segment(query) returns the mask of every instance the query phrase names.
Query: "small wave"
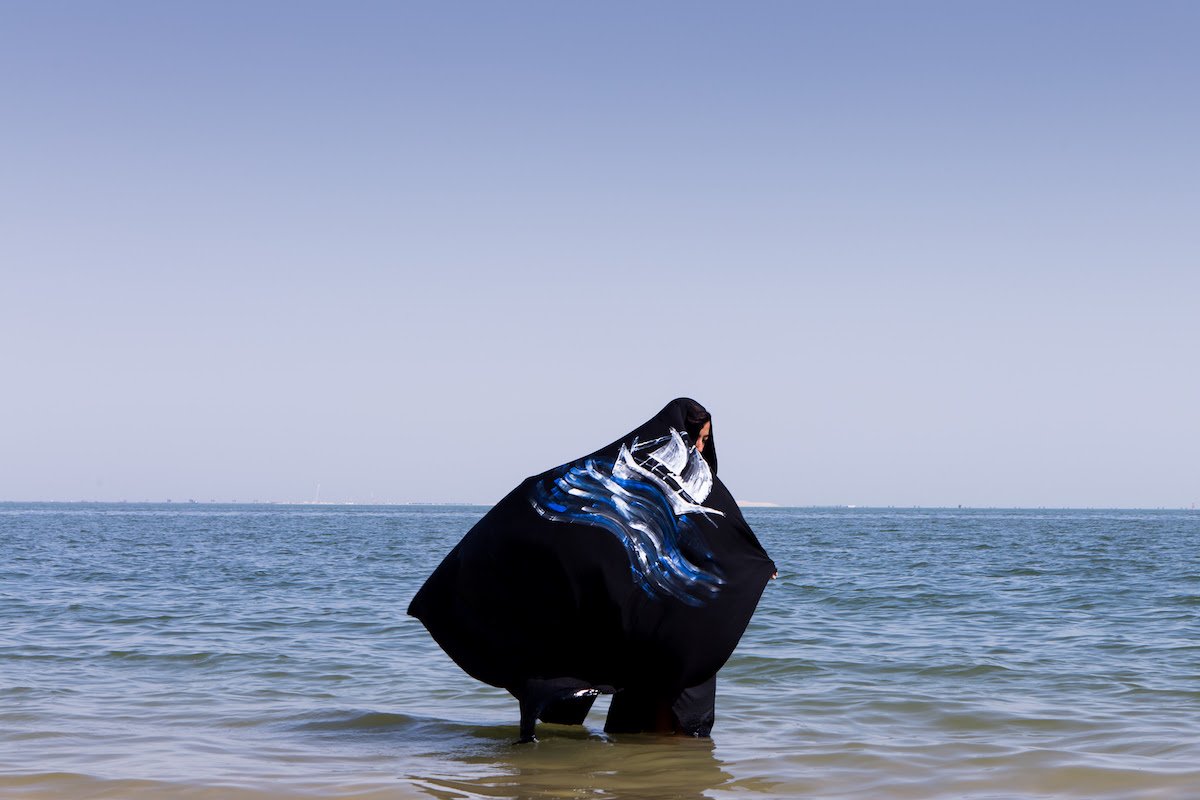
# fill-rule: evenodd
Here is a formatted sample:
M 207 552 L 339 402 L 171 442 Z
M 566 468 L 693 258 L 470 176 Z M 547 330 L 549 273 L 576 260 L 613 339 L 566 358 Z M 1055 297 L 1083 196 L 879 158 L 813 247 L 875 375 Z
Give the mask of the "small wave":
M 346 712 L 327 715 L 322 715 L 322 718 L 296 724 L 292 729 L 303 731 L 341 731 L 348 730 L 371 731 L 395 731 L 402 730 L 423 724 L 425 721 L 409 715 L 382 712 L 368 711 L 366 712 Z
M 166 797 L 196 800 L 281 800 L 285 798 L 312 798 L 312 793 L 295 788 L 290 790 L 275 786 L 261 789 L 224 783 L 190 783 L 128 778 L 103 778 L 80 773 L 60 772 L 46 772 L 11 775 L 0 775 L 0 797 L 11 797 L 23 800 L 66 800 L 70 798 L 143 798 L 150 800 Z M 388 794 L 390 798 L 418 797 L 415 793 Z
M 200 665 L 211 665 L 232 659 L 239 658 L 241 654 L 225 653 L 207 651 L 176 653 L 150 653 L 128 650 L 112 650 L 107 653 L 108 658 L 132 661 L 143 661 L 170 662 Z
M 927 677 L 968 678 L 974 678 L 994 676 L 1016 676 L 1019 671 L 1003 666 L 991 664 L 955 664 L 951 665 L 939 665 L 918 670 L 916 674 Z
M 171 622 L 178 618 L 172 615 L 163 614 L 159 615 L 129 616 L 113 618 L 109 620 L 109 624 L 121 626 L 130 625 L 142 625 L 150 623 Z
M 812 674 L 820 671 L 819 667 L 797 658 L 787 657 L 773 657 L 735 654 L 722 673 L 727 679 L 743 681 L 748 685 L 766 683 L 782 679 Z
M 449 720 L 435 717 L 368 710 L 344 710 L 301 715 L 279 723 L 282 729 L 297 734 L 342 738 L 385 736 L 390 739 L 418 743 L 424 746 L 461 748 L 466 741 L 481 740 L 508 745 L 515 741 L 519 733 L 515 718 L 511 724 L 490 725 Z M 591 735 L 584 731 L 569 730 L 567 735 Z
M 1050 574 L 1045 571 L 1030 567 L 1019 567 L 994 571 L 986 574 L 987 577 L 995 578 L 1018 577 L 1041 577 Z

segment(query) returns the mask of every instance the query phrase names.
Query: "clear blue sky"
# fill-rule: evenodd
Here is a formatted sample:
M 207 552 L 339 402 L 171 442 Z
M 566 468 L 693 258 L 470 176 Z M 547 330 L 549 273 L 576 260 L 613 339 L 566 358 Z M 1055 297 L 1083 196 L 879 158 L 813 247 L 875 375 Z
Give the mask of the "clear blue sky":
M 0 499 L 306 499 L 353 500 L 493 502 L 523 477 L 580 455 L 635 426 L 675 395 L 695 396 L 713 410 L 723 478 L 739 499 L 790 504 L 1184 506 L 1200 501 L 1200 4 L 1188 2 L 292 3 L 5 1 L 0 9 Z

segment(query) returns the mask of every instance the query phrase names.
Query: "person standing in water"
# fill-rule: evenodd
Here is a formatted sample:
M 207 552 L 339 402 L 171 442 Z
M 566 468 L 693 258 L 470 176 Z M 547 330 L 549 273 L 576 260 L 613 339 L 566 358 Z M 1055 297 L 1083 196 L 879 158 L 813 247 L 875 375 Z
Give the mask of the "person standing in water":
M 715 721 L 716 674 L 699 685 L 686 688 L 672 695 L 642 687 L 628 687 L 614 694 L 604 728 L 607 733 L 638 733 L 643 732 L 672 733 L 701 737 L 709 736 Z M 689 438 L 702 456 L 708 448 L 709 455 L 706 459 L 715 474 L 716 467 L 715 448 L 711 447 L 712 420 L 708 410 L 692 400 L 685 413 L 685 428 Z
M 587 455 L 527 479 L 494 506 L 449 553 L 412 600 L 409 610 L 462 669 L 481 681 L 507 690 L 520 701 L 520 741 L 534 741 L 535 721 L 581 724 L 597 694 L 616 692 L 605 729 L 612 731 L 672 731 L 704 737 L 714 725 L 715 675 L 734 650 L 775 567 L 746 522 L 732 495 L 718 477 L 711 415 L 696 401 L 680 397 L 623 437 Z

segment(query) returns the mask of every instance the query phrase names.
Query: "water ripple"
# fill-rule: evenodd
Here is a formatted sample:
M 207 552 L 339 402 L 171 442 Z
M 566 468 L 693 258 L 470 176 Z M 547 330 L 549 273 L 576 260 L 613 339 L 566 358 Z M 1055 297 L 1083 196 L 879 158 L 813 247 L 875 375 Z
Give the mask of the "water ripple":
M 1200 797 L 1200 514 L 1184 512 L 752 509 L 746 515 L 780 567 L 740 647 L 720 674 L 716 737 L 712 742 L 603 734 L 604 698 L 581 729 L 547 725 L 537 747 L 516 748 L 516 707 L 510 696 L 465 677 L 403 610 L 420 582 L 485 509 L 465 507 L 0 506 L 0 797 L 258 797 L 729 798 L 1090 798 L 1094 799 Z

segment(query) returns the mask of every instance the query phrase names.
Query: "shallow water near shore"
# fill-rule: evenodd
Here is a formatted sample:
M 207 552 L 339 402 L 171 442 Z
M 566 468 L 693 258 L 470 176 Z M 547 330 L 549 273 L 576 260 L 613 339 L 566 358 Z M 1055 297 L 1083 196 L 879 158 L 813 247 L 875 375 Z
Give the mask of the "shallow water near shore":
M 737 651 L 720 676 L 713 740 L 603 734 L 606 700 L 599 701 L 583 727 L 540 725 L 538 745 L 515 746 L 517 707 L 511 696 L 464 676 L 404 609 L 424 578 L 485 509 L 459 506 L 265 506 L 0 503 L 0 797 L 49 798 L 131 797 L 614 798 L 1188 798 L 1200 796 L 1200 511 L 747 509 L 746 516 L 780 567 Z

